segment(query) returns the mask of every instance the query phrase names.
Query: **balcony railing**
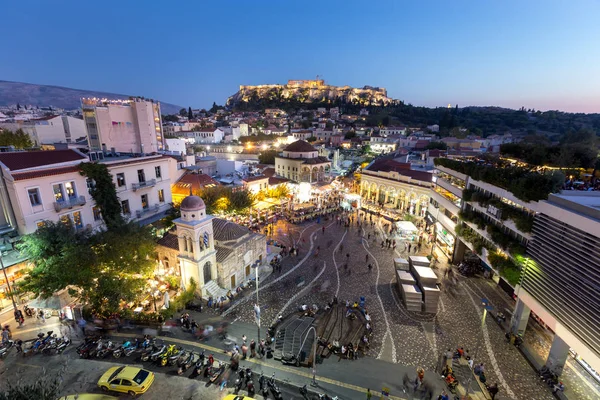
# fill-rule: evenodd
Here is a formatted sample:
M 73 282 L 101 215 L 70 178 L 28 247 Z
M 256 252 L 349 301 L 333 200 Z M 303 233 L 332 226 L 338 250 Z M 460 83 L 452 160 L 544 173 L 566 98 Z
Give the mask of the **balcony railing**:
M 149 207 L 145 209 L 139 210 L 136 211 L 136 217 L 139 219 L 145 216 L 153 214 L 159 211 L 160 207 L 159 203 L 154 205 Z
M 58 201 L 54 202 L 54 205 L 55 211 L 59 212 L 59 211 L 77 206 L 85 205 L 86 201 L 85 196 L 79 196 L 74 198 L 68 199 L 64 201 Z
M 135 183 L 132 184 L 132 187 L 134 191 L 136 191 L 140 189 L 152 187 L 156 185 L 156 179 L 151 179 L 143 182 Z

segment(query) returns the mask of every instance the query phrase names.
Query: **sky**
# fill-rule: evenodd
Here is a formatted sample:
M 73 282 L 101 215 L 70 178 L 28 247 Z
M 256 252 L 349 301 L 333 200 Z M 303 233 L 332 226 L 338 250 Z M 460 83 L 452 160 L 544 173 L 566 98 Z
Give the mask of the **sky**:
M 473 105 L 600 113 L 600 1 L 596 0 L 475 0 L 433 1 L 321 0 L 157 1 L 151 0 L 57 1 L 5 1 L 0 26 L 0 79 L 143 96 L 187 107 L 203 108 L 222 103 L 242 85 L 285 83 L 289 79 L 313 79 L 318 75 L 331 85 L 361 87 L 365 85 L 385 87 L 390 97 L 422 106 Z

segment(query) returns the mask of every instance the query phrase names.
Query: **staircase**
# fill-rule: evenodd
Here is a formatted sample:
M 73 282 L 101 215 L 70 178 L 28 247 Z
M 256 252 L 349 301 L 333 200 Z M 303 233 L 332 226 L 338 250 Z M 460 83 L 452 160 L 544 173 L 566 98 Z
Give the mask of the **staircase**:
M 203 286 L 202 291 L 203 297 L 207 297 L 212 296 L 215 300 L 219 298 L 219 297 L 226 296 L 228 291 L 228 290 L 225 289 L 220 287 L 214 280 L 212 280 L 208 282 Z
M 291 318 L 282 323 L 282 324 L 277 330 L 275 337 L 274 359 L 279 360 L 285 357 L 296 356 L 300 353 L 302 342 L 306 336 L 308 330 L 314 321 L 314 318 L 310 317 L 303 317 L 301 318 Z M 308 349 L 307 356 L 310 352 L 314 339 L 311 337 L 306 342 L 303 349 Z

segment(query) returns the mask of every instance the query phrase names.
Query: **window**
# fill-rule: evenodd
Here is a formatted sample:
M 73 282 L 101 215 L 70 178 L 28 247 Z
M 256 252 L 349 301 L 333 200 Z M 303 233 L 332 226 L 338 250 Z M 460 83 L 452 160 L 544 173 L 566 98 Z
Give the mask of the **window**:
M 127 200 L 123 200 L 121 203 L 121 207 L 123 215 L 124 214 L 129 214 L 131 213 L 129 205 L 129 201 Z
M 64 202 L 63 185 L 61 184 L 54 184 L 53 187 L 54 197 L 56 202 Z
M 73 182 L 67 182 L 66 184 L 65 182 L 65 187 L 66 197 L 69 199 L 75 199 L 76 197 L 75 183 Z
M 117 185 L 118 187 L 122 187 L 126 185 L 126 183 L 124 173 L 119 173 L 115 176 L 117 176 Z
M 92 209 L 94 218 L 94 221 L 98 221 L 101 220 L 101 212 L 99 207 L 98 206 L 94 206 Z
M 92 191 L 95 187 L 95 181 L 92 179 L 87 178 L 86 181 L 87 188 L 89 193 L 91 194 Z
M 161 172 L 161 168 L 160 166 L 156 166 L 155 168 L 155 172 L 156 178 L 160 178 L 162 177 Z
M 148 196 L 149 195 L 145 194 L 141 196 L 142 209 L 143 207 L 144 211 L 146 208 L 147 210 L 149 206 L 148 201 Z
M 34 188 L 32 189 L 28 189 L 28 194 L 30 202 L 32 206 L 40 206 L 41 204 L 41 200 L 38 188 Z
M 38 221 L 36 222 L 37 228 L 41 228 L 45 226 L 45 221 Z
M 159 191 L 158 189 L 158 196 L 159 202 L 163 203 L 165 201 L 164 198 L 164 189 L 160 189 Z
M 83 222 L 81 216 L 81 212 L 79 211 L 77 211 L 72 214 L 73 219 L 73 223 L 76 228 L 83 228 Z
M 141 169 L 137 171 L 138 177 L 138 182 L 140 183 L 144 183 L 145 181 L 145 174 L 143 169 Z
M 69 214 L 65 214 L 61 216 L 60 217 L 60 222 L 62 222 L 64 224 L 69 225 L 71 224 L 71 220 Z

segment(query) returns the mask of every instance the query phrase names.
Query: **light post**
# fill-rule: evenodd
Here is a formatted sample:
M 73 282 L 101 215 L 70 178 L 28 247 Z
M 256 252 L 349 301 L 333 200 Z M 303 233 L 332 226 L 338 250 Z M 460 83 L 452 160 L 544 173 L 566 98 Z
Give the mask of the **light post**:
M 307 332 L 307 333 L 300 347 L 298 355 L 297 354 L 297 358 L 299 361 L 300 352 L 301 352 L 308 337 L 308 334 L 312 331 L 314 335 L 313 352 L 313 358 L 312 373 L 313 373 L 311 385 L 315 387 L 319 385 L 317 384 L 316 379 L 316 356 L 317 340 L 317 336 L 316 329 L 312 325 Z
M 493 307 L 489 304 L 489 300 L 485 298 L 481 298 L 481 303 L 484 308 L 481 322 L 481 326 L 482 332 L 485 325 L 486 316 L 488 311 L 492 311 Z M 471 373 L 467 382 L 466 398 L 468 398 L 471 391 L 471 382 L 473 375 L 473 369 L 471 369 Z M 473 359 L 474 360 L 473 367 L 475 364 L 475 360 L 477 360 L 478 353 L 480 349 L 481 345 L 482 338 L 480 338 Z
M 13 293 L 11 289 L 9 281 L 6 270 L 3 263 L 1 251 L 0 252 L 0 269 L 1 267 L 6 281 L 6 282 L 8 294 L 10 295 L 14 310 L 16 311 L 17 309 L 17 305 L 14 299 Z

